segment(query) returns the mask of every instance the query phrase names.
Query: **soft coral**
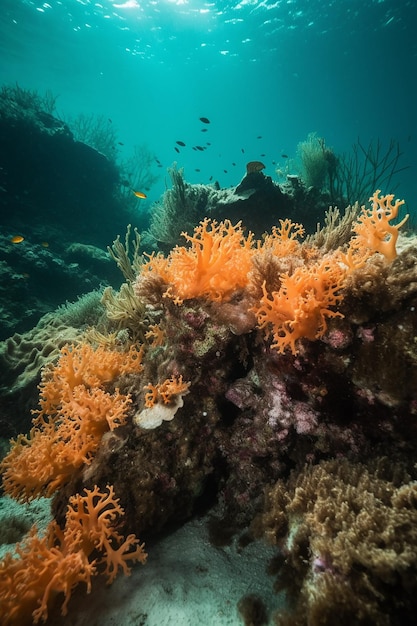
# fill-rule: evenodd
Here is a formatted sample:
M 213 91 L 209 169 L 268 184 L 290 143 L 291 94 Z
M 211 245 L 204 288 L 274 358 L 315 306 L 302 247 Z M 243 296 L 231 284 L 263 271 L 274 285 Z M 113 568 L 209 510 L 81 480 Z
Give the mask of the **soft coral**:
M 63 347 L 60 359 L 53 369 L 48 370 L 40 387 L 40 408 L 29 436 L 19 435 L 1 464 L 4 488 L 7 494 L 17 499 L 26 501 L 41 495 L 49 496 L 69 480 L 76 469 L 91 461 L 104 433 L 124 423 L 132 399 L 116 390 L 111 394 L 100 387 L 122 373 L 141 372 L 141 352 L 133 349 L 126 353 L 100 349 L 95 350 L 86 343 L 75 347 Z
M 191 298 L 202 297 L 215 301 L 221 301 L 228 300 L 237 289 L 245 287 L 248 282 L 248 273 L 251 267 L 251 260 L 254 252 L 253 247 L 253 237 L 251 233 L 245 238 L 239 222 L 234 227 L 229 220 L 218 223 L 207 218 L 196 227 L 193 235 L 181 233 L 192 246 L 188 247 L 178 246 L 173 249 L 168 257 L 156 256 L 150 258 L 149 262 L 144 264 L 141 273 L 138 278 L 136 289 L 140 293 L 142 283 L 149 273 L 154 273 L 161 278 L 168 287 L 164 294 L 174 299 L 178 303 Z
M 16 546 L 17 558 L 8 553 L 0 566 L 0 618 L 3 626 L 20 626 L 47 620 L 48 609 L 55 596 L 60 593 L 64 593 L 63 616 L 67 611 L 67 605 L 74 587 L 81 582 L 86 583 L 88 593 L 91 588 L 91 578 L 105 566 L 104 573 L 111 584 L 121 567 L 125 575 L 130 573 L 128 562 L 138 561 L 142 563 L 146 562 L 146 552 L 134 534 L 124 537 L 114 528 L 124 512 L 115 496 L 113 487 L 107 486 L 107 492 L 101 492 L 96 485 L 93 490 L 85 490 L 85 495 L 78 494 L 70 498 L 65 525 L 62 530 L 55 521 L 51 522 L 44 536 L 40 537 L 34 528 L 24 543 Z M 91 556 L 94 551 L 103 556 L 92 559 Z
M 286 348 L 290 348 L 293 354 L 299 352 L 296 345 L 297 339 L 304 338 L 313 340 L 322 336 L 327 328 L 326 318 L 340 316 L 338 312 L 332 311 L 329 307 L 338 304 L 342 299 L 341 291 L 344 285 L 346 274 L 346 268 L 340 262 L 339 254 L 335 253 L 325 257 L 319 262 L 306 266 L 299 266 L 291 275 L 282 273 L 280 289 L 269 294 L 263 284 L 263 294 L 259 306 L 254 308 L 260 328 L 271 328 L 273 336 L 272 347 L 283 353 Z

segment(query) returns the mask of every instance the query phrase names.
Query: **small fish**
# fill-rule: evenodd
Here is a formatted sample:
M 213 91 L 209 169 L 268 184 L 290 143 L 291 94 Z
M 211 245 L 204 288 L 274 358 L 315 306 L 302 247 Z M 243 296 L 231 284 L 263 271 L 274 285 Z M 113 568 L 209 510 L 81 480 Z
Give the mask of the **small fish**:
M 201 117 L 199 118 L 202 123 L 206 124 L 210 124 L 210 120 L 206 117 Z
M 205 149 L 205 147 L 200 146 L 196 146 L 196 149 L 200 151 L 204 151 Z
M 209 130 L 207 128 L 203 128 L 202 127 L 201 132 L 206 132 Z
M 124 146 L 124 143 L 122 142 L 118 142 L 118 145 L 123 146 Z
M 208 146 L 211 146 L 211 143 L 210 142 L 206 142 L 207 147 Z
M 232 166 L 236 166 L 236 163 L 234 162 L 232 162 Z
M 267 155 L 264 153 L 263 153 L 259 156 L 264 157 Z
M 288 158 L 288 155 L 286 154 L 281 154 L 281 157 L 284 158 Z
M 49 247 L 49 243 L 46 241 L 42 241 L 41 244 L 42 247 L 47 248 Z
M 180 152 L 178 148 L 178 147 L 175 146 L 174 149 L 178 154 Z
M 213 177 L 212 174 L 209 178 L 209 181 L 212 181 Z
M 223 169 L 224 173 L 228 173 L 228 172 L 225 168 L 224 171 Z
M 176 140 L 176 144 L 177 144 L 182 147 L 184 147 L 187 145 L 182 141 L 178 140 L 177 142 Z
M 24 241 L 24 237 L 20 235 L 14 235 L 10 240 L 10 242 L 14 244 L 18 244 Z
M 201 170 L 197 168 L 195 170 L 196 172 L 200 172 Z
M 147 198 L 147 195 L 144 193 L 140 191 L 136 191 L 132 189 L 133 194 L 138 198 L 143 199 Z
M 161 163 L 159 159 L 156 157 L 155 156 L 155 160 L 157 164 L 160 164 Z
M 158 168 L 162 168 L 164 166 L 160 163 L 158 163 L 157 166 Z
M 194 145 L 192 148 L 195 152 L 197 149 Z
M 241 147 L 241 152 L 243 153 L 246 151 L 242 148 Z
M 260 134 L 258 137 L 257 135 L 257 139 L 262 139 L 262 137 Z

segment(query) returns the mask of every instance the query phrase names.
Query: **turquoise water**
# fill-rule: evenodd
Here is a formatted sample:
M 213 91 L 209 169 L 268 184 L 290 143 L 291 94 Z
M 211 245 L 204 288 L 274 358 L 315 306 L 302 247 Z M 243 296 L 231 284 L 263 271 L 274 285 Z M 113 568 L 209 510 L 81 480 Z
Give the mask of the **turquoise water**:
M 411 211 L 417 196 L 416 170 L 417 84 L 417 41 L 413 33 L 417 10 L 414 0 L 280 0 L 272 1 L 244 0 L 240 2 L 185 0 L 104 0 L 95 2 L 91 0 L 0 0 L 0 84 L 18 84 L 25 89 L 49 90 L 58 95 L 57 108 L 64 116 L 82 113 L 103 115 L 111 119 L 120 136 L 120 157 L 130 155 L 134 145 L 145 143 L 162 164 L 159 181 L 150 192 L 149 200 L 157 199 L 168 183 L 165 169 L 175 161 L 185 168 L 186 180 L 195 183 L 217 179 L 221 186 L 236 185 L 243 175 L 246 161 L 260 159 L 266 164 L 265 173 L 274 177 L 275 168 L 282 162 L 282 154 L 295 155 L 297 143 L 305 139 L 309 132 L 317 132 L 338 153 L 349 149 L 359 136 L 362 142 L 398 140 L 403 151 L 402 164 L 412 166 L 399 175 L 397 193 L 406 198 Z M 174 148 L 178 140 L 187 144 L 177 153 Z M 207 126 L 198 121 L 203 115 L 211 121 Z M 203 151 L 192 150 L 195 145 L 207 148 Z

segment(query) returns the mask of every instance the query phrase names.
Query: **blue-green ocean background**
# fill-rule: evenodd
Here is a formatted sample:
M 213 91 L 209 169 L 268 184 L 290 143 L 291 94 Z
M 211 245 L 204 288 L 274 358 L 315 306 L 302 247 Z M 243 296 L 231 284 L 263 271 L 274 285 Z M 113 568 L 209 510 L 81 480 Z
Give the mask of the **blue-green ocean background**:
M 282 160 L 281 154 L 295 155 L 297 143 L 315 131 L 337 152 L 346 152 L 359 137 L 362 142 L 398 140 L 404 153 L 400 165 L 411 167 L 399 175 L 397 194 L 406 198 L 409 211 L 416 211 L 417 121 L 417 9 L 415 0 L 244 0 L 240 2 L 187 0 L 55 0 L 0 0 L 0 82 L 58 94 L 57 109 L 65 116 L 94 113 L 111 119 L 120 136 L 120 157 L 129 156 L 135 144 L 145 144 L 166 168 L 177 160 L 189 182 L 208 182 L 211 176 L 224 186 L 237 184 L 244 173 L 246 161 L 260 159 L 266 164 L 265 174 L 273 176 L 275 168 Z M 163 168 L 158 183 L 150 190 L 149 201 L 156 200 L 169 182 Z M 191 145 L 211 143 L 203 153 L 191 149 Z M 178 154 L 173 150 L 177 139 L 188 145 Z M 202 133 L 201 115 L 210 119 L 207 133 Z

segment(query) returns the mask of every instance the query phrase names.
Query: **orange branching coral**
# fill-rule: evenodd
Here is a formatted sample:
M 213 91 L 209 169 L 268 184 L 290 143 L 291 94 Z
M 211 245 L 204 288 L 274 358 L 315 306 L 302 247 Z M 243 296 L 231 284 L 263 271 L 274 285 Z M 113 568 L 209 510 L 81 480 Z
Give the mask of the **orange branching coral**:
M 333 311 L 328 307 L 336 305 L 342 300 L 341 291 L 344 285 L 347 271 L 340 262 L 338 253 L 324 257 L 320 262 L 307 266 L 297 267 L 292 275 L 286 274 L 281 275 L 281 288 L 269 295 L 264 285 L 260 306 L 254 309 L 258 319 L 259 326 L 263 328 L 272 326 L 273 341 L 272 347 L 283 353 L 286 348 L 290 348 L 293 354 L 297 353 L 296 341 L 301 338 L 313 340 L 322 336 L 327 328 L 326 318 L 342 315 Z
M 166 341 L 166 334 L 164 330 L 157 324 L 149 324 L 149 330 L 145 334 L 145 338 L 152 341 L 150 342 L 151 347 L 158 347 L 163 345 Z
M 184 382 L 182 376 L 177 377 L 173 377 L 155 385 L 150 383 L 145 386 L 145 389 L 149 389 L 145 395 L 145 407 L 153 407 L 157 402 L 161 402 L 165 404 L 168 404 L 172 402 L 177 395 L 186 395 L 191 384 L 190 382 Z
M 61 349 L 61 353 L 58 363 L 51 369 L 45 369 L 43 373 L 43 379 L 40 386 L 40 414 L 52 414 L 63 400 L 71 400 L 72 390 L 77 386 L 82 385 L 88 388 L 95 388 L 112 381 L 121 375 L 131 373 L 140 373 L 143 369 L 142 362 L 143 350 L 131 345 L 128 352 L 110 350 L 102 346 L 95 349 L 89 344 L 83 343 L 76 346 L 65 346 Z
M 390 224 L 391 220 L 397 218 L 399 207 L 404 204 L 404 200 L 395 200 L 393 205 L 394 194 L 379 197 L 381 191 L 377 190 L 370 199 L 372 205 L 370 209 L 363 207 L 357 222 L 353 227 L 355 235 L 352 241 L 353 248 L 368 248 L 376 252 L 381 252 L 390 263 L 397 255 L 396 246 L 399 230 L 408 218 L 408 214 L 398 224 Z
M 91 461 L 104 433 L 124 423 L 131 400 L 117 391 L 112 395 L 98 388 L 90 390 L 81 385 L 73 389 L 70 398 L 63 401 L 59 410 L 55 415 L 36 419 L 29 436 L 19 435 L 1 464 L 3 475 L 3 486 L 6 493 L 17 500 L 28 501 L 41 495 L 50 496 L 59 488 L 69 480 L 76 469 Z
M 40 408 L 29 436 L 21 435 L 12 444 L 11 450 L 1 463 L 0 468 L 3 472 L 3 485 L 6 493 L 17 499 L 27 501 L 42 495 L 50 496 L 60 487 L 67 482 L 76 469 L 91 462 L 104 433 L 117 427 L 125 422 L 131 399 L 116 390 L 111 394 L 102 389 L 100 385 L 123 373 L 142 371 L 141 352 L 132 348 L 128 353 L 114 352 L 101 348 L 95 350 L 86 344 L 71 348 L 64 347 L 58 364 L 52 369 L 48 369 L 40 388 Z
M 234 227 L 229 220 L 218 223 L 205 218 L 196 228 L 193 235 L 181 233 L 191 245 L 187 248 L 180 246 L 175 247 L 167 258 L 160 256 L 153 257 L 142 267 L 142 272 L 153 272 L 162 278 L 165 283 L 169 285 L 165 295 L 173 298 L 176 303 L 180 303 L 184 300 L 202 296 L 214 301 L 221 301 L 229 299 L 233 292 L 247 285 L 253 250 L 253 237 L 251 233 L 245 238 L 239 222 Z
M 295 253 L 298 249 L 300 245 L 298 239 L 304 235 L 304 228 L 301 224 L 295 223 L 288 219 L 283 220 L 279 219 L 280 227 L 274 226 L 273 225 L 271 234 L 266 234 L 262 247 L 265 250 L 271 250 L 275 256 L 282 257 Z
M 86 584 L 88 594 L 91 589 L 91 578 L 104 569 L 109 584 L 113 581 L 120 569 L 127 575 L 131 572 L 128 563 L 138 561 L 145 564 L 146 558 L 144 547 L 134 535 L 123 537 L 116 528 L 120 519 L 124 514 L 112 486 L 108 486 L 106 492 L 101 492 L 96 485 L 93 490 L 85 490 L 85 495 L 76 495 L 70 498 L 64 530 L 55 521 L 50 523 L 46 533 L 41 539 L 34 528 L 24 543 L 18 545 L 16 549 L 18 559 L 8 553 L 0 565 L 0 621 L 3 626 L 22 626 L 26 624 L 36 624 L 47 619 L 50 605 L 58 594 L 64 594 L 64 600 L 61 611 L 64 616 L 67 611 L 67 607 L 73 588 L 82 581 Z M 97 557 L 92 560 L 91 555 L 97 552 Z
M 190 382 L 184 382 L 182 376 L 177 377 L 173 377 L 155 385 L 150 383 L 143 388 L 147 390 L 145 397 L 145 407 L 134 416 L 133 421 L 140 429 L 153 429 L 158 427 L 165 421 L 171 421 L 177 412 L 184 404 L 183 397 L 189 393 Z

